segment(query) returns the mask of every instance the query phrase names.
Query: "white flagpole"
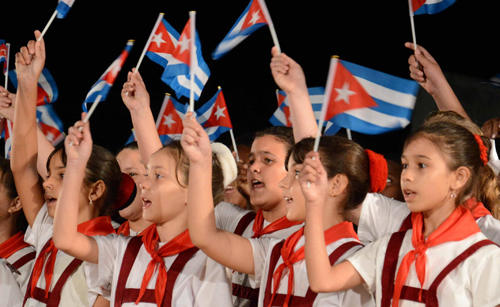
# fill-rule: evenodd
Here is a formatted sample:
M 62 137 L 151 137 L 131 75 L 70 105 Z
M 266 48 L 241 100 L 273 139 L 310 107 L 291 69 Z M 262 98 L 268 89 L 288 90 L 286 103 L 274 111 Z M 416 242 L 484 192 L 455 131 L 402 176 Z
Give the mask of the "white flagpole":
M 349 140 L 352 140 L 351 130 L 346 128 L 346 130 L 347 136 Z
M 159 15 L 154 26 L 152 31 L 148 39 L 141 55 L 136 66 L 136 68 L 135 72 L 137 72 L 138 71 L 147 50 L 148 49 L 153 37 L 156 32 L 161 21 L 164 15 L 164 13 L 159 13 Z
M 92 114 L 99 103 L 102 97 L 101 95 L 98 95 L 92 105 L 90 109 L 87 113 L 86 117 L 84 118 L 83 123 L 87 123 L 89 120 Z M 79 126 L 79 131 L 81 131 L 83 130 L 83 126 L 81 126 L 80 128 Z M 70 142 L 69 147 L 73 146 L 73 142 Z
M 229 130 L 232 142 L 233 148 L 236 154 L 236 161 L 239 162 L 240 160 L 238 151 L 237 146 L 233 132 L 233 129 L 231 129 Z
M 318 150 L 320 138 L 322 133 L 321 132 L 324 124 L 326 113 L 328 106 L 331 94 L 333 81 L 335 80 L 335 76 L 337 67 L 338 60 L 338 56 L 332 56 L 330 64 L 329 72 L 325 89 L 325 93 L 321 111 L 318 125 L 318 129 L 314 144 L 313 151 L 317 152 Z M 307 188 L 311 187 L 310 186 L 310 182 L 307 183 Z
M 412 0 L 408 0 L 409 10 L 410 20 L 411 24 L 412 38 L 413 38 L 414 50 L 418 49 L 417 48 L 416 37 L 414 21 L 414 13 L 412 7 Z
M 279 54 L 281 54 L 281 50 L 280 46 L 275 29 L 268 10 L 264 0 L 258 0 L 259 3 L 263 13 L 268 23 L 268 25 L 270 30 L 271 36 L 275 45 L 277 49 Z
M 6 67 L 6 71 L 4 75 L 5 75 L 5 83 L 4 87 L 6 91 L 7 90 L 8 82 L 8 75 L 9 67 L 10 49 L 10 43 L 6 43 L 7 50 Z
M 196 36 L 195 29 L 195 23 L 196 13 L 195 11 L 191 11 L 189 12 L 190 20 L 190 34 L 191 38 L 190 43 L 190 100 L 189 111 L 194 112 L 194 82 L 195 72 L 194 68 L 196 60 L 195 39 L 195 34 Z
M 43 30 L 40 36 L 37 40 L 38 41 L 40 41 L 43 37 L 47 31 L 49 27 L 57 15 L 57 10 L 55 10 L 50 19 Z

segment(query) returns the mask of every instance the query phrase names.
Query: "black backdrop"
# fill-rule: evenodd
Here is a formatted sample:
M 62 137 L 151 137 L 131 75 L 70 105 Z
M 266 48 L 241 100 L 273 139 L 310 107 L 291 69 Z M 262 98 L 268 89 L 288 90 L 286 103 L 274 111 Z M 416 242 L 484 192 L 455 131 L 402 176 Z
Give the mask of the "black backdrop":
M 275 92 L 277 87 L 272 78 L 269 67 L 272 40 L 267 27 L 263 27 L 218 61 L 211 60 L 211 52 L 227 33 L 248 3 L 244 1 L 215 0 L 211 1 L 157 1 L 77 0 L 65 20 L 56 19 L 45 36 L 47 51 L 46 66 L 53 75 L 59 89 L 59 99 L 54 105 L 66 129 L 79 118 L 82 103 L 90 88 L 122 50 L 128 39 L 135 39 L 135 45 L 105 102 L 101 102 L 91 119 L 94 142 L 113 151 L 125 143 L 130 134 L 132 126 L 129 113 L 121 101 L 120 92 L 128 71 L 135 66 L 159 12 L 164 12 L 166 20 L 180 33 L 188 19 L 190 9 L 197 12 L 197 30 L 201 40 L 204 57 L 211 70 L 211 76 L 195 108 L 199 107 L 215 94 L 218 86 L 222 86 L 236 135 L 255 131 L 270 125 L 268 120 L 276 108 Z M 407 1 L 323 1 L 313 0 L 298 2 L 279 0 L 268 0 L 267 5 L 274 23 L 282 50 L 302 65 L 309 87 L 325 85 L 330 56 L 338 55 L 343 59 L 397 76 L 409 78 L 407 60 L 411 52 L 404 47 L 404 42 L 412 40 Z M 499 95 L 498 88 L 483 83 L 500 70 L 497 46 L 498 13 L 493 1 L 457 0 L 455 4 L 439 14 L 415 16 L 417 42 L 427 48 L 438 61 L 471 117 L 480 124 L 500 113 L 497 102 Z M 0 38 L 11 43 L 12 54 L 32 38 L 34 29 L 42 30 L 56 7 L 57 1 L 11 1 L 3 1 L 1 8 Z M 353 132 L 353 138 L 365 146 L 383 152 L 398 149 L 407 133 L 419 125 L 425 115 L 436 108 L 428 94 L 420 90 L 412 124 L 404 130 L 377 136 L 366 136 Z M 154 116 L 158 113 L 165 93 L 173 93 L 160 79 L 162 68 L 145 57 L 141 67 L 141 72 L 151 96 L 151 106 Z M 226 133 L 218 140 L 228 144 L 230 136 Z M 9 66 L 14 67 L 13 55 Z

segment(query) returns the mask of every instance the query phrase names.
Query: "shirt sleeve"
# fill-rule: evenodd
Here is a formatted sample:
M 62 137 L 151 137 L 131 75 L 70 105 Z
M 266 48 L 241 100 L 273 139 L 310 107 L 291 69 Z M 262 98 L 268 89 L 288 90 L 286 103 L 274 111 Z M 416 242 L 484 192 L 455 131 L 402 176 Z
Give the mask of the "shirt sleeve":
M 260 288 L 261 284 L 262 276 L 264 275 L 266 266 L 266 260 L 270 258 L 269 254 L 272 250 L 275 245 L 281 241 L 281 240 L 270 238 L 258 238 L 254 239 L 249 239 L 252 246 L 254 262 L 254 275 L 249 275 L 248 279 L 253 289 Z
M 2 298 L 2 306 L 8 306 L 19 307 L 22 305 L 24 297 L 15 279 L 11 270 L 7 266 L 5 259 L 0 258 L 0 294 Z
M 32 245 L 39 251 L 42 247 L 41 245 L 46 243 L 48 238 L 52 238 L 53 223 L 53 219 L 48 214 L 48 209 L 45 203 L 40 209 L 34 221 L 32 226 L 28 226 L 25 234 L 24 241 L 29 244 Z
M 472 306 L 485 306 L 496 306 L 500 304 L 500 291 L 498 291 L 498 285 L 500 285 L 500 249 L 496 246 L 486 246 L 477 251 L 482 253 L 479 263 L 469 266 L 472 274 L 471 281 L 471 290 L 473 303 Z
M 366 245 L 380 238 L 385 235 L 399 231 L 402 224 L 409 214 L 411 213 L 406 204 L 384 196 L 380 194 L 372 193 L 368 193 L 364 201 L 363 202 L 358 227 L 358 236 L 361 242 Z
M 224 267 L 218 263 L 207 257 L 204 276 L 200 286 L 196 294 L 195 304 L 194 307 L 214 306 L 215 307 L 232 306 L 232 299 L 230 283 Z
M 249 212 L 250 210 L 243 209 L 237 206 L 227 202 L 221 202 L 215 207 L 214 211 L 216 220 L 216 224 L 217 228 L 223 230 L 234 233 L 234 229 L 235 230 L 241 218 Z
M 362 277 L 364 281 L 364 285 L 367 291 L 372 294 L 376 291 L 377 278 L 376 274 L 377 258 L 377 254 L 381 244 L 382 239 L 378 239 L 380 240 L 375 241 L 360 249 L 355 253 L 346 259 L 354 266 L 354 267 Z
M 490 215 L 486 215 L 486 216 L 480 218 L 476 220 L 477 223 L 483 234 L 490 240 L 500 245 L 500 220 L 495 219 L 494 217 Z

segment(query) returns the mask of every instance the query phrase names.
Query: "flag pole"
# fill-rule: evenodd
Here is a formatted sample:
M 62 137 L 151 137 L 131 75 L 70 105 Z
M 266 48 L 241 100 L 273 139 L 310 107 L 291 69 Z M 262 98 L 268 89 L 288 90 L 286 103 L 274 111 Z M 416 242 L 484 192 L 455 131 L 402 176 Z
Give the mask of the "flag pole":
M 40 41 L 43 37 L 47 31 L 49 27 L 57 15 L 57 10 L 55 10 L 50 19 L 43 30 L 40 36 L 37 40 L 38 41 Z
M 9 67 L 10 49 L 10 43 L 6 43 L 7 50 L 6 67 L 6 71 L 4 75 L 5 75 L 5 83 L 4 87 L 6 91 L 7 90 L 8 82 L 8 75 Z
M 138 71 L 147 50 L 148 49 L 154 35 L 164 15 L 165 14 L 161 12 L 158 17 L 151 33 L 148 39 L 141 55 L 136 66 L 136 68 L 135 72 L 137 72 Z
M 347 128 L 346 129 L 347 136 L 349 140 L 352 140 L 351 130 Z
M 412 35 L 414 47 L 414 51 L 415 50 L 417 49 L 416 36 L 414 21 L 414 13 L 412 7 L 412 0 L 408 0 L 409 10 L 410 19 Z
M 195 25 L 196 11 L 191 11 L 189 12 L 190 20 L 190 34 L 191 38 L 190 43 L 190 98 L 189 111 L 194 112 L 194 78 L 195 74 L 194 69 L 196 59 L 195 42 L 195 34 L 196 36 L 195 29 Z
M 98 95 L 92 105 L 90 109 L 87 113 L 85 119 L 84 117 L 83 123 L 87 123 L 89 120 L 92 114 L 99 103 L 102 97 L 101 95 Z M 83 130 L 83 126 L 80 126 L 78 130 L 81 131 Z M 69 147 L 73 146 L 73 142 L 70 142 Z
M 259 3 L 263 13 L 268 23 L 269 28 L 273 42 L 276 47 L 279 54 L 281 54 L 281 50 L 280 46 L 275 29 L 268 10 L 264 0 L 258 0 Z
M 238 151 L 237 146 L 233 132 L 233 129 L 230 129 L 229 132 L 230 132 L 230 136 L 232 141 L 233 148 L 235 152 L 236 156 L 236 161 L 239 162 L 240 162 L 239 154 Z

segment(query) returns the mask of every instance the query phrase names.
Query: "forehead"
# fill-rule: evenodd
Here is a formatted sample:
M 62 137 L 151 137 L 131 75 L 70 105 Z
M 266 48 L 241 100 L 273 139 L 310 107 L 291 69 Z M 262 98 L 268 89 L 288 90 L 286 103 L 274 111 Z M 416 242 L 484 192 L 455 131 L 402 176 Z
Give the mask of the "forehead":
M 128 149 L 123 149 L 116 157 L 117 160 L 120 164 L 125 163 L 129 164 L 134 163 L 142 164 L 142 161 L 140 153 L 138 150 Z
M 52 170 L 65 167 L 61 159 L 62 152 L 61 151 L 57 151 L 51 158 L 48 166 L 50 171 L 51 170 Z
M 441 150 L 431 141 L 424 137 L 420 137 L 413 140 L 404 148 L 403 155 L 405 158 L 409 158 L 413 156 L 424 156 L 429 157 L 442 156 Z
M 251 154 L 257 154 L 263 152 L 269 152 L 275 155 L 281 155 L 286 156 L 286 147 L 284 143 L 275 137 L 270 135 L 266 135 L 255 139 L 252 145 L 251 150 Z
M 148 169 L 161 167 L 170 170 L 175 170 L 176 165 L 176 161 L 174 158 L 166 148 L 163 148 L 159 150 L 152 154 L 148 162 Z

